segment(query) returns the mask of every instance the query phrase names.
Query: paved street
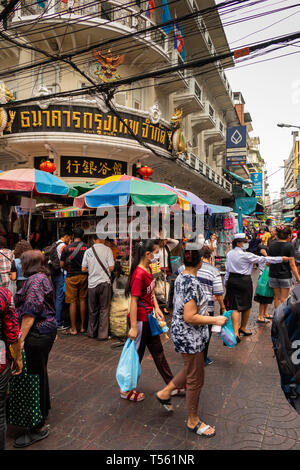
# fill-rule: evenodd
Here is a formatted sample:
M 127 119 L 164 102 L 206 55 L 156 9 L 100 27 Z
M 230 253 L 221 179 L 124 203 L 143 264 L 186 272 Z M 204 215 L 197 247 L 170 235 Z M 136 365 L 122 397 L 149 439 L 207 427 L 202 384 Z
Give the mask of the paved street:
M 49 450 L 146 449 L 151 450 L 244 449 L 300 449 L 300 417 L 286 402 L 279 385 L 279 376 L 271 345 L 270 324 L 260 326 L 256 325 L 257 305 L 255 302 L 250 324 L 253 335 L 245 339 L 233 350 L 226 348 L 218 337 L 213 337 L 209 355 L 216 361 L 206 368 L 205 384 L 201 395 L 199 415 L 205 422 L 216 426 L 217 436 L 211 439 L 203 439 L 188 433 L 185 427 L 186 414 L 184 397 L 174 397 L 175 412 L 170 415 L 162 409 L 152 394 L 163 385 L 150 356 L 145 355 L 139 387 L 146 395 L 145 401 L 140 403 L 130 403 L 120 399 L 115 374 L 121 348 L 111 349 L 116 340 L 100 343 L 81 335 L 75 338 L 60 336 L 51 353 L 49 367 L 52 407 L 48 422 L 51 434 L 48 438 L 28 448 L 32 450 Z M 172 341 L 168 340 L 164 346 L 174 375 L 181 367 L 181 357 L 174 352 Z M 13 439 L 20 430 L 9 426 L 7 448 L 12 449 Z

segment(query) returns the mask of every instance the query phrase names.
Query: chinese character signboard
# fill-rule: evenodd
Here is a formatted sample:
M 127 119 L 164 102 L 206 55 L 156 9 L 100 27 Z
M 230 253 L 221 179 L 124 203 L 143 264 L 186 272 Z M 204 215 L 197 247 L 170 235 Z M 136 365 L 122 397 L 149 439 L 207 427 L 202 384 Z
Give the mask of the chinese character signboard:
M 60 176 L 65 177 L 100 178 L 98 179 L 109 177 L 109 176 L 127 174 L 127 164 L 126 162 L 107 159 L 98 158 L 65 156 L 61 156 L 60 171 Z
M 171 150 L 172 131 L 167 127 L 161 124 L 152 124 L 150 120 L 145 117 L 127 113 L 120 112 L 121 120 L 112 113 L 103 113 L 97 107 L 81 106 L 50 105 L 46 110 L 41 110 L 38 106 L 32 105 L 15 108 L 15 113 L 11 128 L 12 134 L 37 132 L 48 133 L 56 133 L 63 132 L 80 133 L 103 136 L 109 136 L 130 139 L 134 139 L 130 131 L 145 142 L 149 143 L 169 151 Z M 10 134 L 6 130 L 4 134 Z
M 259 173 L 251 173 L 251 179 L 253 183 L 253 190 L 255 191 L 256 195 L 262 197 L 263 195 L 263 176 L 262 172 L 257 172 Z

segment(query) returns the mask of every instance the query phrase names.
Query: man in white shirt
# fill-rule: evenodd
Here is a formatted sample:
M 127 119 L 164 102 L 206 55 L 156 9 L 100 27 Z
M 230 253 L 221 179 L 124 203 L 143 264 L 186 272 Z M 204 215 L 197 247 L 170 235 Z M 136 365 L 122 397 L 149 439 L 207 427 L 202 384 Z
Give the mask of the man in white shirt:
M 111 273 L 114 268 L 114 260 L 112 250 L 104 244 L 105 240 L 99 238 L 95 234 L 94 241 L 94 245 L 85 252 L 82 263 L 82 272 L 88 272 L 88 311 L 89 313 L 87 333 L 89 337 L 104 340 L 108 339 L 109 318 L 109 314 L 111 298 Z

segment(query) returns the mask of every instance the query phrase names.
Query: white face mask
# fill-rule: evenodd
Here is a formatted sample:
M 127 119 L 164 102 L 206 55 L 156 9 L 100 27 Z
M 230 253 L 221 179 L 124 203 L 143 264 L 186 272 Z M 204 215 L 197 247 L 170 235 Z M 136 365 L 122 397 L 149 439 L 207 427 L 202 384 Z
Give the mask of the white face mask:
M 244 243 L 244 244 L 242 248 L 243 250 L 247 250 L 249 247 L 249 243 Z
M 152 263 L 154 263 L 160 260 L 160 256 L 159 253 L 155 253 L 157 254 L 154 254 L 152 261 Z

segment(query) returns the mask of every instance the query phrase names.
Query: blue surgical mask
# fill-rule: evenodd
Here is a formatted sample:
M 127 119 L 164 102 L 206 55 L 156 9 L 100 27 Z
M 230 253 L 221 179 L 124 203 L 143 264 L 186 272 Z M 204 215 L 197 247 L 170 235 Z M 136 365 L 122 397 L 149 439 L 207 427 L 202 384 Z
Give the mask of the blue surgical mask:
M 160 256 L 158 252 L 156 255 L 155 253 L 152 261 L 152 263 L 154 263 L 160 260 Z

